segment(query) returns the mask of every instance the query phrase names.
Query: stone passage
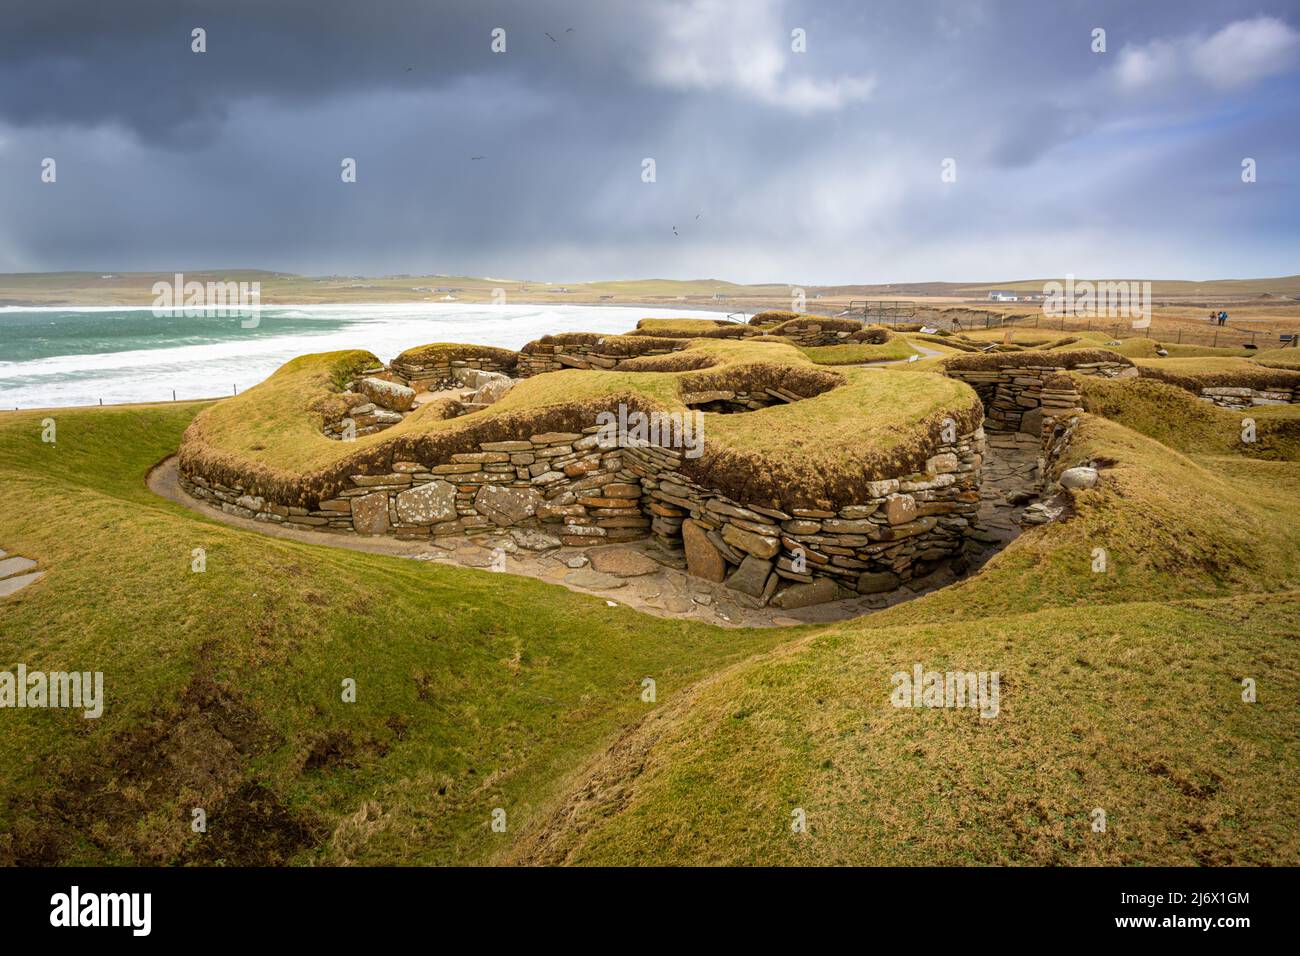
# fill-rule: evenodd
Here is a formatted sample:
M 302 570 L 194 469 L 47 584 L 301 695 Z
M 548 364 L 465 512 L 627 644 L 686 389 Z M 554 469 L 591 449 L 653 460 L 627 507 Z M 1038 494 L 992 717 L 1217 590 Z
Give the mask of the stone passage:
M 33 570 L 37 567 L 37 562 L 25 557 L 9 554 L 0 548 L 0 598 L 4 598 L 33 583 L 43 577 L 44 571 Z
M 1066 372 L 1114 378 L 1136 377 L 1139 370 L 1127 359 L 1114 353 L 1092 351 L 1056 354 L 1044 352 L 1002 353 L 949 359 L 945 364 L 947 374 L 972 386 L 980 397 L 986 409 L 985 427 L 991 432 L 999 431 L 1024 432 L 1038 441 L 1057 418 L 1082 412 L 1081 399 Z M 1084 354 L 1092 361 L 1077 361 L 1074 356 Z

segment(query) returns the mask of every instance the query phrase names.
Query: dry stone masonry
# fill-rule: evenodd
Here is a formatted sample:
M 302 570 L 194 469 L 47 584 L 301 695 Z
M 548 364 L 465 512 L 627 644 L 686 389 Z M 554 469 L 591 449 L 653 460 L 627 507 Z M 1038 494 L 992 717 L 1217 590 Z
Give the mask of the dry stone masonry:
M 430 461 L 411 451 L 334 482 L 327 498 L 299 497 L 293 506 L 256 494 L 255 483 L 222 482 L 181 470 L 180 482 L 188 493 L 238 517 L 337 534 L 423 539 L 482 534 L 502 529 L 531 536 L 548 547 L 586 547 L 649 537 L 697 577 L 724 584 L 749 603 L 788 608 L 895 590 L 982 550 L 979 522 L 982 468 L 987 448 L 984 426 L 935 438 L 921 469 L 868 481 L 854 500 L 803 507 L 774 500 L 744 501 L 695 480 L 681 450 L 629 438 L 611 439 L 593 417 L 589 426 L 479 441 Z M 690 340 L 569 334 L 532 342 L 516 357 L 502 358 L 495 349 L 476 355 L 433 347 L 406 353 L 387 368 L 369 370 L 348 385 L 343 397 L 358 435 L 388 427 L 419 406 L 420 392 L 456 389 L 462 414 L 499 399 L 520 377 L 567 368 L 617 368 L 629 359 L 673 353 Z M 1021 353 L 1019 366 L 949 367 L 949 374 L 970 383 L 983 398 L 991 434 L 1022 433 L 1049 457 L 1066 447 L 1081 403 L 1063 364 L 1029 364 Z M 681 396 L 686 408 L 740 414 L 809 397 L 789 390 L 780 375 L 765 383 L 751 373 L 731 381 L 723 373 Z M 1133 366 L 1117 356 L 1072 366 L 1072 371 L 1113 376 L 1129 374 Z M 326 432 L 338 438 L 341 422 L 328 424 Z M 809 501 L 792 488 L 787 502 Z M 817 392 L 834 385 L 829 381 L 808 384 Z M 799 374 L 831 377 L 817 369 Z
M 547 336 L 524 346 L 519 355 L 518 376 L 525 377 L 568 368 L 585 369 L 616 369 L 628 360 L 640 357 L 666 355 L 686 348 L 692 340 L 643 336 L 635 337 L 603 336 L 586 333 L 566 333 L 561 335 Z

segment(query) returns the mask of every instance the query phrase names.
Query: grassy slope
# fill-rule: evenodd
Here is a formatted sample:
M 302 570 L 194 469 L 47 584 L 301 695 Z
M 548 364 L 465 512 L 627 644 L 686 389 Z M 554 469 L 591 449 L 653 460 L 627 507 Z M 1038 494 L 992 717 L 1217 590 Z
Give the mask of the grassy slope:
M 101 720 L 87 721 L 63 711 L 4 711 L 0 746 L 0 862 L 16 859 L 79 862 L 215 861 L 481 862 L 501 850 L 571 765 L 645 712 L 639 682 L 653 675 L 662 702 L 706 672 L 786 638 L 774 632 L 728 631 L 648 617 L 536 581 L 280 541 L 226 527 L 151 496 L 142 483 L 148 466 L 173 451 L 195 406 L 58 412 L 58 445 L 40 443 L 40 415 L 0 415 L 0 547 L 40 560 L 47 577 L 0 605 L 1 667 L 104 670 L 108 704 Z M 212 823 L 206 843 L 188 833 L 189 807 L 204 806 Z M 511 834 L 491 834 L 488 814 L 499 805 L 510 812 Z M 340 703 L 340 680 L 358 680 L 357 704 Z M 207 572 L 190 573 L 191 549 L 206 548 Z
M 602 797 L 568 807 L 571 827 L 523 842 L 520 859 L 590 863 L 1170 863 L 1300 863 L 1295 825 L 1300 801 L 1291 782 L 1300 751 L 1292 704 L 1300 687 L 1295 665 L 1300 616 L 1300 544 L 1290 503 L 1300 491 L 1300 466 L 1245 457 L 1187 457 L 1118 424 L 1090 418 L 1069 458 L 1113 458 L 1099 490 L 1079 494 L 1074 519 L 1025 533 L 978 577 L 867 619 L 840 624 L 710 680 L 690 696 L 690 707 L 667 707 L 588 771 Z M 890 675 L 918 663 L 929 669 L 996 670 L 1002 674 L 1002 715 L 984 722 L 968 711 L 895 709 L 889 703 Z M 1110 815 L 1107 834 L 1090 833 L 1089 812 L 1099 806 Z M 1240 680 L 1247 675 L 1259 682 L 1259 703 L 1242 704 Z M 799 837 L 789 827 L 793 808 L 804 808 L 812 829 Z M 1091 573 L 1092 548 L 1108 549 L 1110 573 Z

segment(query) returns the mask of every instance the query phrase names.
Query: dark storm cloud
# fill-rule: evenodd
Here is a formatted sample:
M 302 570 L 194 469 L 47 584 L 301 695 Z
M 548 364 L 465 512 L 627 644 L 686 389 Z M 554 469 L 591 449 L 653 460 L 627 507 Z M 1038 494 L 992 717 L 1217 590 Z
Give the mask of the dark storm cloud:
M 1297 9 L 1279 1 L 1235 12 L 1218 3 L 938 3 L 881 4 L 723 0 L 489 3 L 141 0 L 120 3 L 24 0 L 4 13 L 0 66 L 0 269 L 124 269 L 256 266 L 308 272 L 458 272 L 570 279 L 651 275 L 804 281 L 875 281 L 1128 271 L 1195 276 L 1294 271 L 1296 187 Z M 1241 157 L 1259 155 L 1262 189 L 1245 192 L 1236 173 Z M 41 158 L 57 158 L 58 184 L 39 183 Z M 357 159 L 358 183 L 340 182 L 341 158 Z M 207 54 L 189 51 L 193 27 L 207 30 Z M 490 52 L 492 28 L 507 29 L 507 53 Z M 1107 29 L 1107 53 L 1090 52 L 1092 28 Z M 956 159 L 957 183 L 939 182 L 942 159 Z M 806 30 L 807 54 L 792 53 L 790 30 Z M 658 182 L 641 182 L 642 158 L 655 158 Z

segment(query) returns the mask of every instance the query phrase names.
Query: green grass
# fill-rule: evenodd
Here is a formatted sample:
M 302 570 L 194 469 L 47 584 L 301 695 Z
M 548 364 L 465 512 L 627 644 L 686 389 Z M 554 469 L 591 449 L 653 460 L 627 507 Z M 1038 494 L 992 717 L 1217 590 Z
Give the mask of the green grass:
M 500 853 L 574 765 L 645 713 L 640 680 L 655 677 L 661 703 L 709 671 L 781 641 L 780 632 L 730 630 L 653 618 L 532 580 L 272 539 L 224 526 L 153 496 L 143 485 L 147 468 L 173 451 L 196 406 L 173 406 L 57 412 L 57 445 L 42 444 L 39 414 L 0 415 L 0 547 L 39 560 L 47 576 L 5 602 L 0 612 L 4 668 L 103 670 L 108 700 L 103 718 L 90 722 L 64 711 L 4 711 L 0 748 L 0 859 L 82 863 L 239 862 L 482 863 Z M 261 829 L 240 797 L 255 781 L 278 811 Z M 211 824 L 209 843 L 189 833 L 189 809 L 207 807 Z M 498 805 L 508 810 L 511 835 L 492 834 L 489 814 Z M 341 703 L 340 681 L 357 679 L 357 703 Z M 191 573 L 191 551 L 206 549 L 207 572 Z M 231 843 L 230 833 L 265 831 L 262 841 Z
M 1296 462 L 1187 457 L 1105 419 L 1089 419 L 1070 457 L 1113 459 L 1098 490 L 1078 494 L 1075 518 L 1026 533 L 989 564 L 980 576 L 869 618 L 836 625 L 709 679 L 594 763 L 563 809 L 566 827 L 543 826 L 527 835 L 514 858 L 526 862 L 708 864 L 1297 864 L 1300 850 L 1295 824 L 1300 800 L 1291 782 L 1300 752 L 1291 703 L 1300 687 L 1294 664 L 1294 637 L 1300 626 L 1300 546 L 1289 504 L 1300 487 Z M 896 709 L 890 703 L 891 675 L 919 664 L 931 670 L 999 671 L 1002 713 L 991 721 L 964 710 Z M 1090 813 L 1099 806 L 1109 815 L 1106 834 L 1092 833 Z M 789 826 L 793 809 L 804 809 L 811 830 L 795 835 Z M 1242 703 L 1242 677 L 1256 679 L 1260 701 Z M 1096 546 L 1109 552 L 1107 574 L 1090 569 Z
M 735 324 L 724 320 L 704 319 L 644 318 L 638 321 L 636 329 L 653 333 L 693 333 L 700 334 L 720 328 L 725 328 Z
M 824 365 L 862 364 L 876 362 L 903 360 L 917 353 L 903 336 L 894 336 L 887 342 L 877 345 L 862 343 L 851 343 L 839 345 L 802 347 L 799 349 L 814 363 Z

